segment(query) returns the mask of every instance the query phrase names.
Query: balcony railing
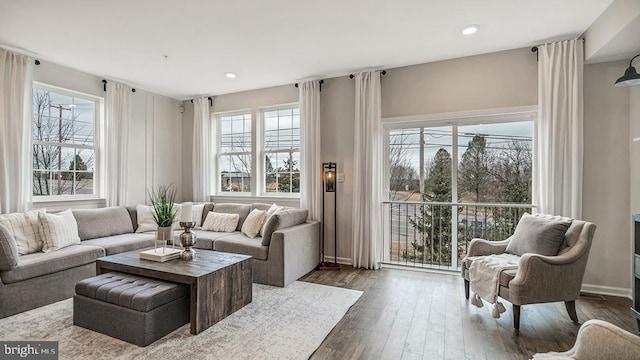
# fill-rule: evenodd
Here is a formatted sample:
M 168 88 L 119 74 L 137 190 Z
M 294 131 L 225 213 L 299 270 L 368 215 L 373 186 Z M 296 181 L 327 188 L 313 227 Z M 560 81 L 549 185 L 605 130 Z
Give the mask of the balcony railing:
M 461 259 L 466 255 L 469 242 L 476 237 L 494 241 L 504 240 L 513 233 L 518 222 L 523 213 L 530 212 L 533 206 L 526 204 L 453 203 L 431 202 L 409 202 L 391 201 L 385 203 L 385 218 L 384 263 L 447 270 L 458 270 Z

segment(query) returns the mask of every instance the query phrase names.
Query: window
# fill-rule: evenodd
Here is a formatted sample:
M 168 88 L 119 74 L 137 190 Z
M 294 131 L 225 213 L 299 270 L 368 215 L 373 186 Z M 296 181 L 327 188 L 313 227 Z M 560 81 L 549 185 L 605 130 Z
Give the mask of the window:
M 264 127 L 264 158 L 265 162 L 264 175 L 265 180 L 263 192 L 268 193 L 300 193 L 300 112 L 298 107 L 293 107 L 283 109 L 263 111 Z
M 220 175 L 220 187 L 221 192 L 233 192 L 250 193 L 252 186 L 252 152 L 251 113 L 241 113 L 237 114 L 222 115 L 218 117 L 219 127 L 219 146 L 218 167 Z
M 96 187 L 94 180 L 97 176 L 95 166 L 97 143 L 95 139 L 97 112 L 99 108 L 99 99 L 86 95 L 79 94 L 64 90 L 51 88 L 35 84 L 33 90 L 32 134 L 33 140 L 33 196 L 88 195 L 94 195 Z
M 462 257 L 466 254 L 469 241 L 475 237 L 493 240 L 502 240 L 511 235 L 520 216 L 526 211 L 531 211 L 533 122 L 535 114 L 532 110 L 511 114 L 481 115 L 475 117 L 438 119 L 431 121 L 407 121 L 408 127 L 401 122 L 385 124 L 388 130 L 388 185 L 389 195 L 387 220 L 389 232 L 385 236 L 385 261 L 396 264 L 445 269 L 456 269 Z
M 217 181 L 218 194 L 223 195 L 284 196 L 298 196 L 300 189 L 300 112 L 297 104 L 265 108 L 258 111 L 258 122 L 251 111 L 241 111 L 217 114 L 216 119 L 218 132 Z

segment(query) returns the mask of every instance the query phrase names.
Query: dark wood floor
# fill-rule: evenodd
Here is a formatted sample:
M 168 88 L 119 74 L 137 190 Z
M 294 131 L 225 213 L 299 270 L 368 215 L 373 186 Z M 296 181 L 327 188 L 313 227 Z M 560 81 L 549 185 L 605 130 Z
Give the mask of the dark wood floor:
M 476 308 L 464 298 L 462 279 L 458 275 L 440 274 L 391 269 L 372 271 L 343 266 L 340 271 L 315 271 L 305 276 L 302 281 L 360 290 L 364 293 L 332 331 L 310 359 L 528 359 L 537 352 L 562 351 L 569 349 L 575 341 L 579 325 L 572 322 L 567 314 L 563 303 L 544 304 L 523 306 L 521 312 L 521 330 L 518 336 L 513 331 L 511 306 L 506 302 L 507 311 L 498 319 L 491 318 L 491 307 Z M 581 322 L 591 319 L 603 319 L 634 333 L 638 330 L 629 310 L 631 303 L 629 299 L 605 296 L 584 294 L 576 303 L 577 313 Z

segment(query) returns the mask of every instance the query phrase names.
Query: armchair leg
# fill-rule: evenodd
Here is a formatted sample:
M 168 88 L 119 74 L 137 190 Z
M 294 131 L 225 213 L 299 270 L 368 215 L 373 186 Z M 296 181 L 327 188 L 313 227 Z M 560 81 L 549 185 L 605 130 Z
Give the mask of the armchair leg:
M 520 320 L 520 305 L 517 305 L 513 304 L 513 321 L 514 327 L 516 334 L 519 334 Z
M 470 290 L 469 288 L 470 284 L 468 280 L 464 279 L 464 284 L 465 296 L 468 301 L 470 295 L 469 294 Z
M 578 319 L 575 306 L 575 301 L 565 301 L 565 306 L 569 316 L 573 322 L 577 323 L 579 322 Z

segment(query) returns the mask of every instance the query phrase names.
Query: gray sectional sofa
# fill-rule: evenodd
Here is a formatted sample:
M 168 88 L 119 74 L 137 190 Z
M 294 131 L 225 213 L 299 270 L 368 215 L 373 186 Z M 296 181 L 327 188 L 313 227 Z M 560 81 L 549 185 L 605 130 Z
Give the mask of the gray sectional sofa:
M 68 246 L 49 253 L 40 252 L 19 256 L 10 232 L 0 225 L 0 318 L 5 317 L 68 298 L 73 297 L 75 284 L 81 280 L 96 275 L 95 260 L 100 257 L 154 246 L 155 233 L 135 233 L 137 226 L 137 215 L 135 207 L 112 207 L 108 208 L 75 210 L 73 214 L 77 223 L 81 244 Z M 196 230 L 197 241 L 196 248 L 239 253 L 253 256 L 253 282 L 277 286 L 285 286 L 313 269 L 319 262 L 319 222 L 306 221 L 306 210 L 296 209 L 286 209 L 276 213 L 263 237 L 250 239 L 238 231 L 231 233 L 221 233 Z M 267 209 L 270 204 L 206 204 L 203 213 L 203 222 L 209 211 L 214 209 L 219 212 L 238 213 L 241 219 L 237 231 L 241 228 L 242 222 L 253 208 Z

